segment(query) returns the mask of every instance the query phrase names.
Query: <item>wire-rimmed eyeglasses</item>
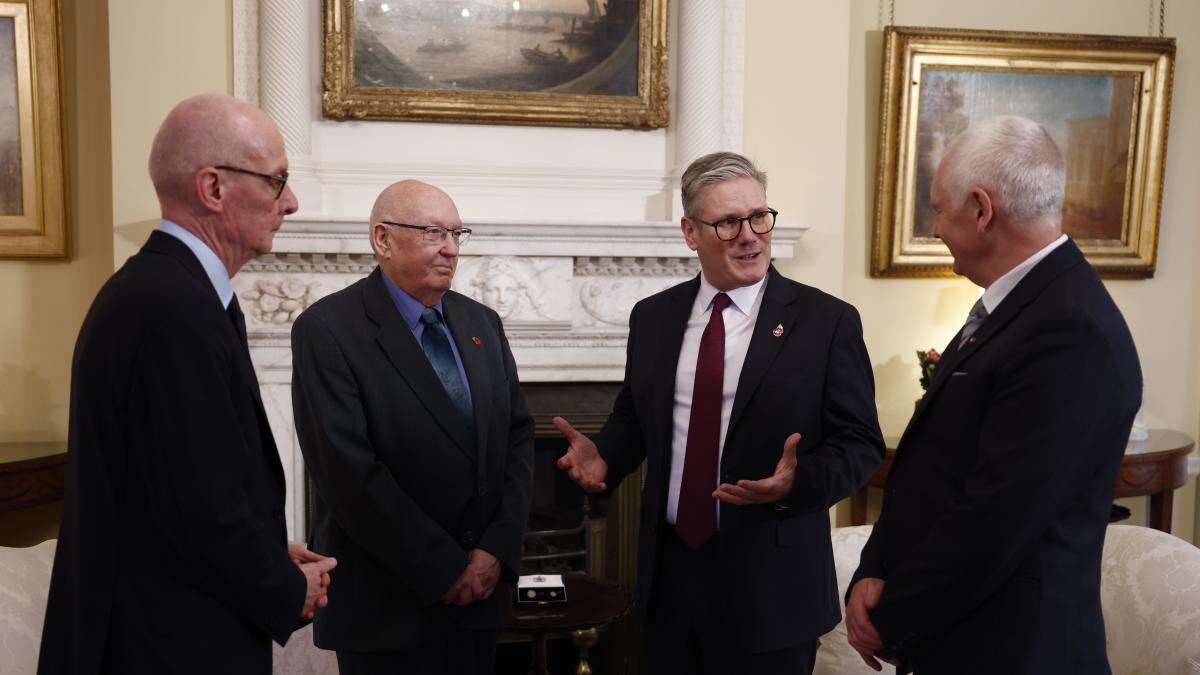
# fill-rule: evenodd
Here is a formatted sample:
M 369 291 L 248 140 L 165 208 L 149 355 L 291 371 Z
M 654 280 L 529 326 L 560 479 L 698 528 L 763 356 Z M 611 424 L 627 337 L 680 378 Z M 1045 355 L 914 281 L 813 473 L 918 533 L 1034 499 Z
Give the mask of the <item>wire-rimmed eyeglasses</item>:
M 272 175 L 242 168 L 225 165 L 218 165 L 213 168 L 256 176 L 267 180 L 275 190 L 274 199 L 278 200 L 287 184 L 289 175 L 287 170 L 278 175 Z
M 389 221 L 381 220 L 382 224 L 391 226 L 418 230 L 422 231 L 422 239 L 425 243 L 434 244 L 442 244 L 448 236 L 452 237 L 456 245 L 461 246 L 465 245 L 469 239 L 472 232 L 470 228 L 463 227 L 452 229 L 439 226 L 421 226 Z

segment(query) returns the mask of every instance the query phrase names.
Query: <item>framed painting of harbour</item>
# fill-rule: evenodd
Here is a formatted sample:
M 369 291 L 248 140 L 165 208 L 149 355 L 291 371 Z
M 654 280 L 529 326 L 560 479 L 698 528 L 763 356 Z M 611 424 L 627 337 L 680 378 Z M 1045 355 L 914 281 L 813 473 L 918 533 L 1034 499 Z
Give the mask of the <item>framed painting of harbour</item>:
M 880 277 L 953 277 L 950 251 L 932 234 L 934 217 L 928 192 L 945 147 L 974 121 L 1000 115 L 1021 115 L 1041 124 L 1057 144 L 1066 163 L 1066 191 L 1062 216 L 1063 230 L 1073 238 L 1102 277 L 1145 278 L 1154 274 L 1172 85 L 1175 44 L 1174 39 L 888 27 L 885 35 L 871 274 Z
M 667 0 L 324 0 L 324 51 L 323 114 L 328 118 L 626 128 L 662 128 L 668 123 L 667 56 Z
M 69 253 L 65 199 L 65 178 L 59 40 L 58 3 L 54 0 L 33 0 L 29 2 L 0 2 L 0 258 L 67 258 Z

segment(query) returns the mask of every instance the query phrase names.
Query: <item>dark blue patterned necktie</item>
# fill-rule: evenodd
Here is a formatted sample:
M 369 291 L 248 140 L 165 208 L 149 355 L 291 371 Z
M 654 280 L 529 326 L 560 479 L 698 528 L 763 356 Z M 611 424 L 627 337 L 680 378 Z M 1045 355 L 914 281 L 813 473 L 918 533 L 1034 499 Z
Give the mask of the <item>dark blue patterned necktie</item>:
M 453 351 L 445 332 L 442 328 L 442 318 L 435 308 L 427 307 L 422 311 L 421 320 L 424 326 L 420 342 L 422 347 L 451 400 L 461 413 L 468 425 L 472 425 L 473 415 L 472 405 L 465 383 L 460 375 Z

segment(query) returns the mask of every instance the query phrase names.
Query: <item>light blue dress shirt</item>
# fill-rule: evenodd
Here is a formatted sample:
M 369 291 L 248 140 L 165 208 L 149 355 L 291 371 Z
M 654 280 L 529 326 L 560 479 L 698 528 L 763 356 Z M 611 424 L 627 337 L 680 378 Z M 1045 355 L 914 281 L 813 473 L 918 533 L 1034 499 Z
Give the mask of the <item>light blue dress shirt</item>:
M 426 327 L 420 320 L 425 307 L 421 302 L 399 287 L 381 270 L 381 276 L 388 291 L 395 305 L 419 344 L 423 333 Z M 432 307 L 437 310 L 443 319 L 440 325 L 448 340 L 454 355 L 459 375 L 467 393 L 468 399 L 473 407 L 473 398 L 458 347 L 445 319 L 442 300 L 440 300 Z
M 198 237 L 181 226 L 169 220 L 162 220 L 160 224 L 156 229 L 177 238 L 191 250 L 202 266 L 219 298 L 223 308 L 228 308 L 234 294 L 228 271 L 214 252 Z

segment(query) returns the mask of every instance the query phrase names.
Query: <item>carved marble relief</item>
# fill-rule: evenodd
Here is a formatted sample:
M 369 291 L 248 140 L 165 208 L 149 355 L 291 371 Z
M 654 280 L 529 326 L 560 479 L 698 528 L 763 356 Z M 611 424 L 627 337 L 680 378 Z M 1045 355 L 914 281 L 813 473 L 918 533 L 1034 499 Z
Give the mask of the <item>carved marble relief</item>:
M 494 309 L 505 323 L 506 329 L 515 330 L 534 327 L 568 329 L 571 316 L 570 301 L 571 259 L 563 257 L 477 256 L 461 258 L 454 279 L 453 289 Z
M 577 259 L 575 269 L 575 295 L 576 299 L 573 326 L 596 329 L 625 329 L 628 325 L 628 318 L 633 305 L 640 300 L 684 281 L 698 272 L 698 264 L 695 258 L 583 258 Z
M 239 296 L 240 300 L 245 306 L 245 310 L 252 318 L 260 323 L 281 325 L 294 322 L 301 312 L 318 299 L 313 295 L 319 284 L 314 281 L 307 282 L 295 277 L 261 278 L 249 289 L 242 292 Z

